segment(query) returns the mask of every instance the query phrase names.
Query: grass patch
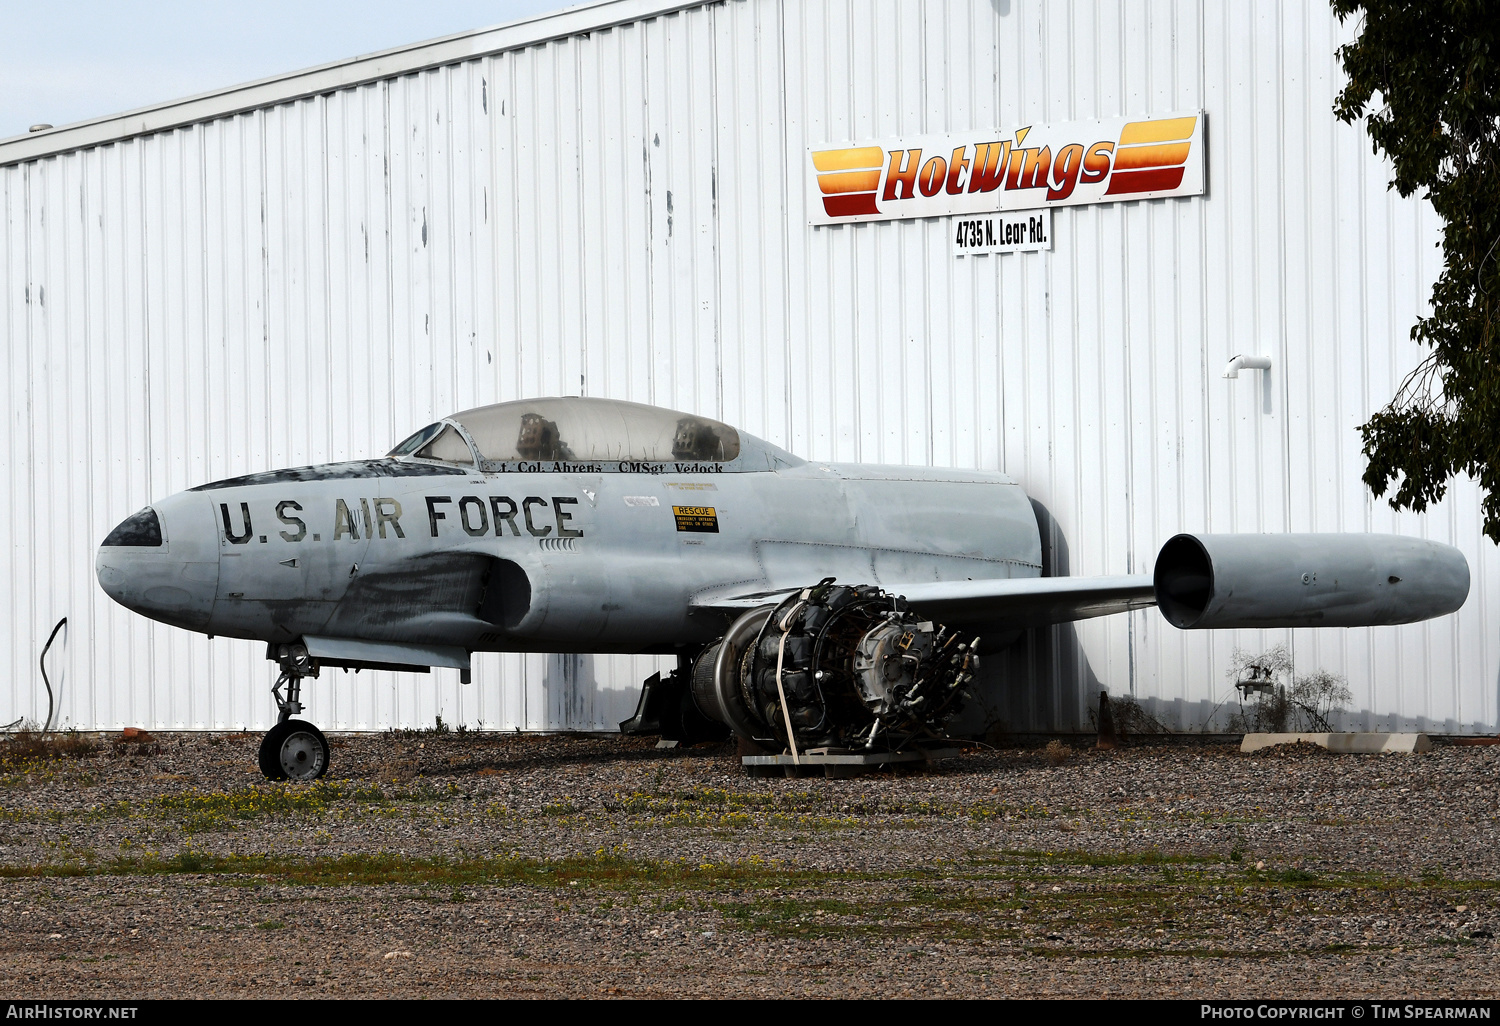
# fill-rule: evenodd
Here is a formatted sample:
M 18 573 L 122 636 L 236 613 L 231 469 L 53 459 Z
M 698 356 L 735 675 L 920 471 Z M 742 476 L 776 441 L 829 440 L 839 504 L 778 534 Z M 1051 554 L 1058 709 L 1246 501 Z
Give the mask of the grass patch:
M 723 886 L 746 888 L 800 886 L 831 880 L 864 879 L 862 874 L 836 874 L 798 870 L 756 858 L 720 863 L 633 859 L 612 851 L 547 860 L 514 856 L 491 858 L 424 858 L 387 854 L 368 854 L 302 858 L 264 855 L 213 855 L 191 847 L 171 857 L 152 856 L 122 857 L 87 863 L 73 861 L 31 866 L 0 866 L 0 880 L 90 875 L 168 875 L 186 873 L 241 877 L 286 884 L 325 886 L 412 885 L 448 888 L 450 895 L 463 886 L 516 884 L 550 888 L 589 887 L 628 890 L 694 889 Z
M 1053 865 L 1095 868 L 1121 867 L 1204 866 L 1225 862 L 1225 856 L 1188 853 L 1165 853 L 1154 847 L 1142 852 L 1096 852 L 1077 850 L 1038 851 L 1032 850 L 1009 850 L 992 854 L 973 853 L 976 865 L 1032 867 Z
M 45 732 L 30 728 L 25 728 L 0 736 L 0 787 L 17 787 L 39 783 L 48 783 L 63 779 L 74 782 L 92 782 L 89 770 L 78 762 L 98 752 L 101 746 L 95 738 L 82 735 L 73 730 L 62 732 Z
M 689 826 L 742 828 L 752 826 L 769 826 L 820 829 L 841 829 L 859 825 L 860 818 L 878 817 L 900 819 L 1043 819 L 1052 814 L 1043 806 L 1017 806 L 987 802 L 902 801 L 894 799 L 872 798 L 841 802 L 835 797 L 808 791 L 779 791 L 775 790 L 733 791 L 727 789 L 704 787 L 686 791 L 617 793 L 605 805 L 606 811 L 642 818 L 656 826 Z
M 151 799 L 139 810 L 148 817 L 157 816 L 178 821 L 188 831 L 224 830 L 234 822 L 279 816 L 302 815 L 326 815 L 335 804 L 345 802 L 384 804 L 387 798 L 378 786 L 319 781 L 308 786 L 289 784 L 270 784 L 228 792 L 206 792 L 195 789 Z
M 461 724 L 456 727 L 444 722 L 441 716 L 436 716 L 433 727 L 421 728 L 389 728 L 383 733 L 383 737 L 387 739 L 413 740 L 435 738 L 447 735 L 463 736 L 469 733 L 467 725 Z
M 1198 947 L 1176 948 L 1132 948 L 1084 949 L 1062 946 L 1034 946 L 1025 948 L 1028 954 L 1044 957 L 1131 959 L 1188 958 L 1241 959 L 1258 960 L 1321 953 L 1326 949 L 1263 950 Z M 1346 948 L 1348 945 L 1334 945 L 1333 948 Z
M 71 819 L 99 821 L 115 819 L 162 820 L 175 823 L 190 832 L 232 829 L 238 822 L 282 816 L 324 816 L 343 804 L 382 807 L 394 801 L 378 785 L 347 782 L 319 781 L 313 784 L 271 783 L 230 791 L 203 791 L 195 788 L 138 802 L 121 801 L 77 810 L 32 810 L 0 809 L 0 821 L 20 822 L 25 821 L 61 822 Z M 421 792 L 409 797 L 414 801 L 424 801 L 433 796 Z
M 1160 923 L 1173 921 L 1182 897 L 1180 891 L 1142 888 L 1112 888 L 1104 891 L 1027 893 L 1008 887 L 975 887 L 973 880 L 951 879 L 904 886 L 895 895 L 841 898 L 820 896 L 762 896 L 714 905 L 729 924 L 782 937 L 810 938 L 856 936 L 909 939 L 915 941 L 992 941 L 1020 939 L 1027 929 L 1056 929 L 1085 942 L 1122 930 L 1144 935 Z
M 1268 878 L 1280 883 L 1299 884 L 1316 883 L 1319 879 L 1318 875 L 1308 870 L 1295 869 L 1285 870 L 1266 874 Z
M 621 847 L 550 860 L 510 855 L 478 857 L 419 857 L 389 853 L 307 856 L 214 854 L 189 843 L 174 855 L 145 854 L 104 859 L 66 853 L 50 865 L 0 866 L 0 879 L 187 874 L 226 886 L 295 885 L 342 888 L 350 901 L 370 901 L 358 888 L 389 885 L 409 899 L 447 903 L 485 900 L 474 887 L 526 888 L 560 910 L 647 906 L 651 914 L 678 909 L 717 914 L 725 928 L 773 937 L 873 942 L 896 940 L 916 945 L 942 941 L 995 943 L 1042 957 L 1253 959 L 1372 949 L 1358 944 L 1361 927 L 1339 919 L 1407 913 L 1409 894 L 1448 899 L 1500 891 L 1497 881 L 1428 881 L 1405 878 L 1245 870 L 1222 855 L 1011 851 L 991 857 L 884 871 L 818 871 L 754 857 L 730 862 L 634 858 Z M 1291 920 L 1314 921 L 1321 936 L 1300 941 L 1276 929 Z M 1427 936 L 1416 943 L 1463 951 L 1475 942 Z M 1239 948 L 1245 929 L 1257 938 L 1253 951 Z M 268 918 L 255 929 L 280 930 L 282 921 Z

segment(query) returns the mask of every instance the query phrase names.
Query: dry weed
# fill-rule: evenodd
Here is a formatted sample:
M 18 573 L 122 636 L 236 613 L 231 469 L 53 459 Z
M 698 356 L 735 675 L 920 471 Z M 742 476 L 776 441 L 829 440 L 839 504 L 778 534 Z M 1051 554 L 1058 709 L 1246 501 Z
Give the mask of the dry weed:
M 404 783 L 412 780 L 420 774 L 420 763 L 415 759 L 405 759 L 391 758 L 386 760 L 371 774 L 377 780 L 384 783 Z
M 14 760 L 31 759 L 75 758 L 91 755 L 99 749 L 98 740 L 80 734 L 76 731 L 58 732 L 47 732 L 24 726 L 0 742 L 0 757 Z

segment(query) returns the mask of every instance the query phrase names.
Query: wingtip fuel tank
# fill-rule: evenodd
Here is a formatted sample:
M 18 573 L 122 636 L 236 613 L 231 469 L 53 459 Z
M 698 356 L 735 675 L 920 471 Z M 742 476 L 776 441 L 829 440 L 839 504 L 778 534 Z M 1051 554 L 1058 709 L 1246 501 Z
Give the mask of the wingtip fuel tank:
M 1157 603 L 1166 620 L 1183 629 L 1386 626 L 1417 622 L 1457 611 L 1465 602 L 1470 588 L 1469 566 L 1461 551 L 1445 544 L 1395 535 L 1310 533 L 1275 535 L 1231 534 L 1179 534 L 1161 548 L 1153 574 Z

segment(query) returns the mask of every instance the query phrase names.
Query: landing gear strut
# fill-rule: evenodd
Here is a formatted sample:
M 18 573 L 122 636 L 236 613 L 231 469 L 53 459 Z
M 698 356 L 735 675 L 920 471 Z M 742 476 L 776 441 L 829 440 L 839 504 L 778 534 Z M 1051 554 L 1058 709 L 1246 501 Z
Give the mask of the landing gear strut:
M 259 749 L 259 769 L 270 780 L 312 781 L 322 776 L 329 766 L 329 746 L 322 732 L 312 723 L 292 718 L 304 710 L 299 700 L 302 678 L 318 676 L 319 668 L 302 644 L 268 646 L 268 657 L 278 662 L 281 672 L 271 690 L 279 711 L 278 723 L 265 734 Z

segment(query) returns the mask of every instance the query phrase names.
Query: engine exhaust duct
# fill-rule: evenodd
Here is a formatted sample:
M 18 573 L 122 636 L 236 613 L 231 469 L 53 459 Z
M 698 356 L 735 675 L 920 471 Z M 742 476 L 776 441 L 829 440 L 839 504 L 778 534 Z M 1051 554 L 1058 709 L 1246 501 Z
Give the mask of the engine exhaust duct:
M 1471 582 L 1466 558 L 1452 546 L 1420 539 L 1378 534 L 1288 534 L 1284 535 L 1180 534 L 1161 548 L 1154 570 L 1154 588 L 1158 607 L 1169 622 L 1181 629 L 1375 626 L 1411 623 L 1455 612 L 1465 603 Z

